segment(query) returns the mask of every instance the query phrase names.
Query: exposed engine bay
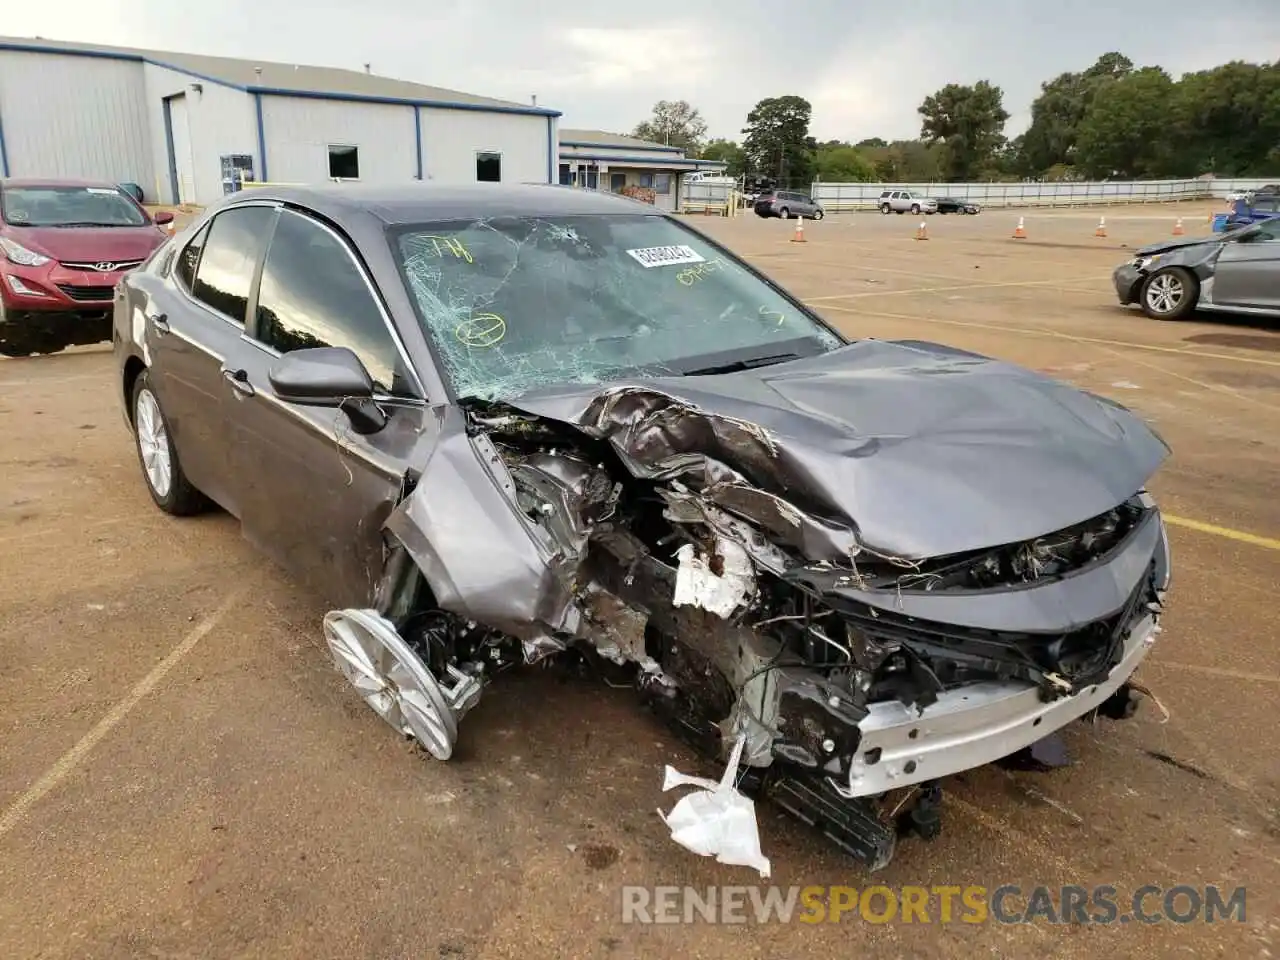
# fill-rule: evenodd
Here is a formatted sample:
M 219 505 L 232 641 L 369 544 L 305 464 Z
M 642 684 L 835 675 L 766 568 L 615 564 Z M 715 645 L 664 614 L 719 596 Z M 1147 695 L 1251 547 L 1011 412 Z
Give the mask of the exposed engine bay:
M 907 500 L 891 517 L 847 509 L 887 502 L 875 476 L 825 473 L 815 448 L 830 448 L 830 463 L 860 466 L 904 454 L 905 433 L 857 444 L 812 406 L 803 413 L 819 434 L 797 443 L 795 426 L 779 418 L 710 414 L 700 400 L 646 385 L 587 388 L 513 405 L 469 401 L 445 413 L 439 443 L 386 525 L 391 553 L 373 610 L 332 612 L 325 630 L 339 666 L 385 718 L 443 760 L 452 754 L 461 719 L 496 672 L 556 655 L 583 656 L 632 681 L 644 700 L 707 757 L 741 756 L 741 787 L 785 807 L 874 870 L 890 861 L 904 815 L 922 836 L 936 834 L 940 778 L 1017 752 L 1083 715 L 1127 716 L 1133 711 L 1128 679 L 1153 641 L 1171 572 L 1163 521 L 1143 485 L 1167 451 L 1154 435 L 1108 436 L 1093 449 L 1064 440 L 1062 487 L 1006 496 L 989 514 L 946 519 L 966 503 L 911 502 L 913 484 L 963 487 L 977 460 L 926 461 L 889 480 Z M 373 680 L 381 644 L 405 681 Z M 916 803 L 886 813 L 883 800 L 909 787 Z M 1086 494 L 1106 507 L 1079 518 Z M 1075 513 L 1070 524 L 1041 525 Z

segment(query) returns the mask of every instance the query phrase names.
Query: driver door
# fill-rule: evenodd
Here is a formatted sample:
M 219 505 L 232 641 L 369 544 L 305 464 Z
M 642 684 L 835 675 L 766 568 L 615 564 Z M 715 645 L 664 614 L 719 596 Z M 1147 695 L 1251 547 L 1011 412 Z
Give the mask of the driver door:
M 435 428 L 427 417 L 423 394 L 371 282 L 342 235 L 301 212 L 282 209 L 265 256 L 246 334 L 234 358 L 228 356 L 225 371 L 243 535 L 334 606 L 369 606 L 385 565 L 383 523 L 402 497 L 405 476 L 422 444 L 431 444 Z M 332 408 L 291 405 L 274 394 L 268 375 L 276 358 L 293 350 L 322 346 L 350 348 L 361 360 L 388 402 L 382 405 L 389 417 L 384 428 L 369 436 L 356 433 L 344 413 Z
M 1280 310 L 1280 217 L 1259 223 L 1245 235 L 1224 244 L 1215 265 L 1213 292 L 1213 301 L 1217 306 L 1251 309 Z

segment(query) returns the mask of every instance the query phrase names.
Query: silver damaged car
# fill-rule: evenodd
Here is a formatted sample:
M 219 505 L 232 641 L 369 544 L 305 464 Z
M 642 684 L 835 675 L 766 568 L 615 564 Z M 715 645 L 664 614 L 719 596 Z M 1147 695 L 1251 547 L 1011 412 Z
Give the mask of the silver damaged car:
M 777 284 L 685 222 L 622 198 L 549 186 L 260 187 L 215 204 L 123 281 L 113 307 L 118 386 L 148 491 L 160 510 L 183 516 L 216 504 L 239 519 L 245 536 L 330 604 L 322 628 L 336 665 L 372 710 L 439 760 L 450 759 L 479 698 L 502 697 L 502 670 L 542 660 L 590 664 L 633 685 L 638 695 L 712 761 L 741 752 L 741 789 L 789 810 L 872 869 L 888 862 L 903 829 L 934 836 L 944 777 L 1028 751 L 1079 717 L 1131 715 L 1137 696 L 1128 681 L 1154 641 L 1171 574 L 1164 522 L 1145 486 L 1170 451 L 1141 419 L 1117 404 L 1008 363 L 934 343 L 846 338 Z

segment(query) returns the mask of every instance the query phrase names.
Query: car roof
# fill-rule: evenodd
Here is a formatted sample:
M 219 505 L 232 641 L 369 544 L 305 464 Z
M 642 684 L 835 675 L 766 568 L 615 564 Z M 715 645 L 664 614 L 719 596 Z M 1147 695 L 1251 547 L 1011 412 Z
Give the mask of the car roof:
M 526 216 L 536 217 L 613 214 L 618 215 L 663 215 L 655 206 L 628 198 L 574 187 L 545 184 L 480 184 L 446 185 L 411 183 L 392 185 L 325 184 L 310 186 L 263 186 L 233 194 L 231 202 L 264 199 L 302 206 L 335 220 L 342 220 L 361 215 L 371 216 L 389 225 L 406 224 L 456 219 Z
M 25 188 L 34 187 L 92 187 L 108 189 L 119 189 L 119 185 L 108 181 L 68 178 L 42 178 L 25 177 L 21 178 L 6 178 L 0 179 L 0 188 L 5 187 Z

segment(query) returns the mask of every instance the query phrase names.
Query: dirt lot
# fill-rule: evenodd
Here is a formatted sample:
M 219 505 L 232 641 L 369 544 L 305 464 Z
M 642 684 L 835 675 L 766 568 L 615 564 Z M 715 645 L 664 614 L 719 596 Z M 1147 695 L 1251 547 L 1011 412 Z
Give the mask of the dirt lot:
M 1269 956 L 1280 952 L 1280 765 L 1276 758 L 1280 647 L 1274 598 L 1280 559 L 1280 332 L 1231 320 L 1158 324 L 1116 307 L 1108 272 L 1127 250 L 1172 232 L 1170 209 L 1106 209 L 1108 238 L 1094 239 L 1098 211 L 1024 211 L 1029 239 L 1011 240 L 1017 211 L 928 218 L 929 242 L 914 241 L 914 218 L 857 214 L 805 225 L 806 244 L 790 243 L 793 224 L 754 218 L 696 221 L 856 335 L 940 340 L 1039 368 L 1126 403 L 1150 419 L 1176 450 L 1153 487 L 1170 517 L 1176 576 L 1167 626 L 1141 675 L 1170 713 L 1166 723 L 1149 702 L 1131 723 L 1076 724 L 1066 734 L 1076 765 L 1044 775 L 985 768 L 948 783 L 943 834 L 935 843 L 909 842 L 875 881 L 771 809 L 759 809 L 762 839 L 778 884 L 1115 885 L 1124 899 L 1143 884 L 1248 885 L 1248 923 L 1090 926 L 868 923 L 851 914 L 842 925 L 638 926 L 621 924 L 621 885 L 754 884 L 755 874 L 695 858 L 671 842 L 657 816 L 663 763 L 695 770 L 692 758 L 622 692 L 535 670 L 492 691 L 465 723 L 458 757 L 443 765 L 395 739 L 331 668 L 318 630 L 324 608 L 256 555 L 225 515 L 173 521 L 151 507 L 118 409 L 110 353 L 100 349 L 0 363 L 0 891 L 0 957 L 262 957 L 425 958 L 894 956 Z M 1188 231 L 1203 231 L 1207 207 L 1183 207 Z

